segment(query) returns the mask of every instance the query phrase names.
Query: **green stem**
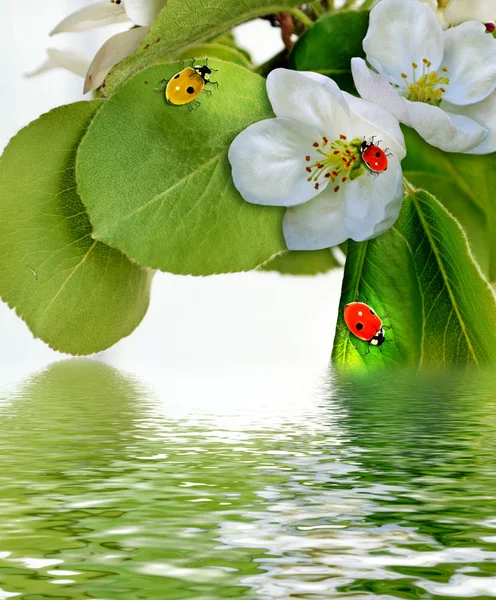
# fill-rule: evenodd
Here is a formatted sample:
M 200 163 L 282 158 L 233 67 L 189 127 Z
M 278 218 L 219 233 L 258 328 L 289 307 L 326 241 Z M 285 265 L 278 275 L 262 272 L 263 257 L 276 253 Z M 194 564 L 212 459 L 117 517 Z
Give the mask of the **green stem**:
M 293 17 L 297 18 L 300 22 L 308 28 L 312 27 L 314 23 L 303 11 L 297 8 L 289 8 L 284 12 L 286 12 L 293 15 Z
M 311 5 L 312 9 L 317 16 L 318 17 L 322 16 L 324 13 L 324 9 L 321 4 L 320 0 L 315 0 Z

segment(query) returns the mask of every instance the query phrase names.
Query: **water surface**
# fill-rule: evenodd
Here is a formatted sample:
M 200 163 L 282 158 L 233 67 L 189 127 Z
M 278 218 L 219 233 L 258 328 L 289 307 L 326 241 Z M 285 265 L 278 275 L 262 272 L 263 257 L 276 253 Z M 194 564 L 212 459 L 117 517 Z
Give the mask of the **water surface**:
M 57 363 L 0 396 L 0 599 L 15 597 L 30 600 L 58 599 L 97 600 L 254 598 L 259 600 L 344 598 L 365 599 L 496 598 L 496 376 L 487 374 L 368 377 L 345 381 L 322 374 L 309 387 L 290 396 L 279 373 L 249 401 L 237 395 L 252 375 L 246 373 L 233 381 L 230 397 L 202 401 L 201 382 L 197 384 L 198 395 L 190 405 L 99 362 L 74 360 Z

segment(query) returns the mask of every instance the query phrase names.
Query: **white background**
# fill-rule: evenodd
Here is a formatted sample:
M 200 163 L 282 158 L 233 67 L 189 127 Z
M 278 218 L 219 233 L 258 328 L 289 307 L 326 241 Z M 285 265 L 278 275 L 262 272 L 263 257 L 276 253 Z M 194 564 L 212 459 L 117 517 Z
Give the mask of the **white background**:
M 160 273 L 155 278 L 150 309 L 142 324 L 131 336 L 99 356 L 103 359 L 122 368 L 144 375 L 184 377 L 199 372 L 217 375 L 261 368 L 274 373 L 288 374 L 296 369 L 317 372 L 325 370 L 330 355 L 342 276 L 342 270 L 316 277 L 291 277 L 270 273 L 249 273 L 199 278 L 176 276 Z M 44 61 L 46 46 L 77 49 L 90 59 L 104 40 L 111 34 L 126 27 L 109 27 L 78 34 L 65 34 L 49 39 L 48 33 L 58 21 L 88 2 L 81 0 L 22 1 L 0 0 L 0 22 L 2 26 L 0 45 L 1 92 L 0 99 L 0 150 L 21 127 L 53 107 L 82 99 L 82 79 L 60 69 L 29 79 L 24 76 Z M 14 383 L 30 373 L 63 357 L 33 338 L 26 325 L 0 301 L 0 384 Z M 279 33 L 264 21 L 256 21 L 237 28 L 238 42 L 252 52 L 255 62 L 263 62 L 281 48 Z

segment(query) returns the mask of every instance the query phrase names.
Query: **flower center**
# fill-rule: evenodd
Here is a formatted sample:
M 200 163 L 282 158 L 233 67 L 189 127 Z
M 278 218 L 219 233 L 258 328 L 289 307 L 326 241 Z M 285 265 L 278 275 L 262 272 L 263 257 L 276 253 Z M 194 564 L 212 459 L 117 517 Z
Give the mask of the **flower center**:
M 431 62 L 424 57 L 421 76 L 419 67 L 416 62 L 412 63 L 413 73 L 413 82 L 408 82 L 408 75 L 402 72 L 402 77 L 405 81 L 407 85 L 407 90 L 404 97 L 414 102 L 422 102 L 437 106 L 440 103 L 442 95 L 446 90 L 445 86 L 449 85 L 450 79 L 446 77 L 447 69 L 443 66 L 441 76 L 435 71 L 431 71 Z
M 333 191 L 338 192 L 340 188 L 340 184 L 345 182 L 349 179 L 354 179 L 362 173 L 363 162 L 360 159 L 360 149 L 362 141 L 359 137 L 348 142 L 346 135 L 341 134 L 338 140 L 330 142 L 327 137 L 322 137 L 321 141 L 314 142 L 312 152 L 314 156 L 308 155 L 305 158 L 309 164 L 306 168 L 307 173 L 309 173 L 307 180 L 314 183 L 314 187 L 318 190 L 322 180 L 328 179 L 336 184 Z

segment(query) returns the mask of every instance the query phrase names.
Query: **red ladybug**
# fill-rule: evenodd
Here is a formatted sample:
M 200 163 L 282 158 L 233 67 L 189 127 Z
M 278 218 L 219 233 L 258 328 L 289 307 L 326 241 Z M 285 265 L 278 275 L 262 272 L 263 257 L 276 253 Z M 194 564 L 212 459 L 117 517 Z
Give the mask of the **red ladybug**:
M 374 311 L 371 307 L 364 303 L 356 301 L 346 305 L 344 309 L 344 319 L 347 327 L 355 336 L 361 340 L 368 342 L 369 346 L 381 346 L 385 341 L 384 327 L 381 319 Z
M 369 170 L 373 173 L 382 173 L 386 171 L 388 167 L 388 156 L 391 155 L 387 153 L 388 149 L 384 151 L 377 145 L 373 141 L 375 136 L 374 135 L 370 141 L 364 140 L 361 145 L 360 150 L 362 159 Z

